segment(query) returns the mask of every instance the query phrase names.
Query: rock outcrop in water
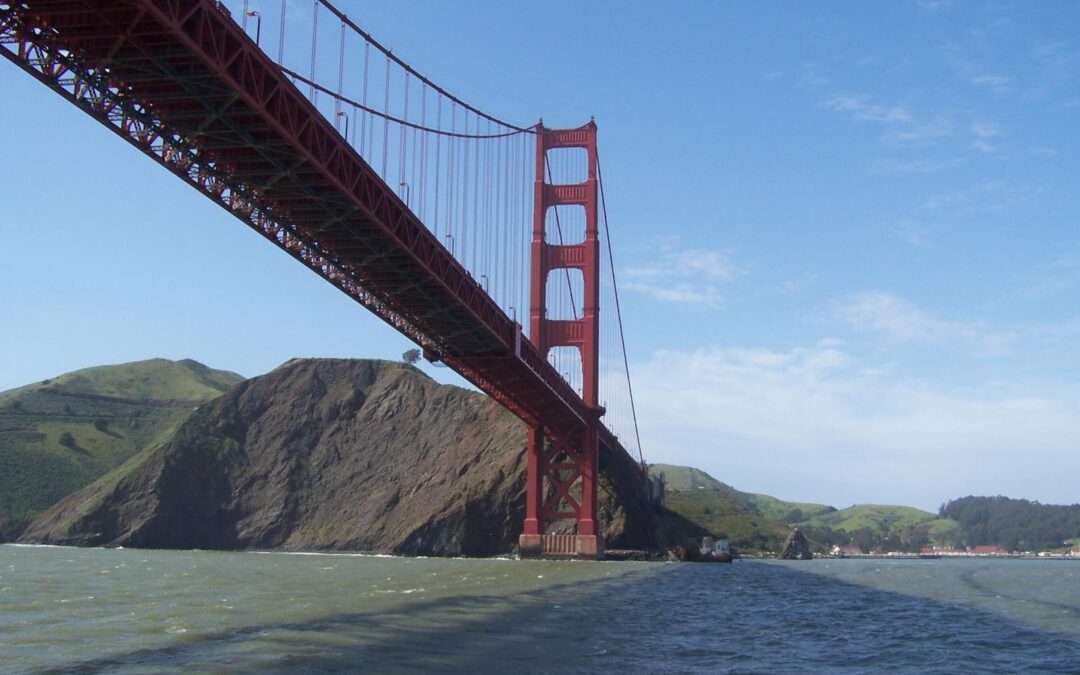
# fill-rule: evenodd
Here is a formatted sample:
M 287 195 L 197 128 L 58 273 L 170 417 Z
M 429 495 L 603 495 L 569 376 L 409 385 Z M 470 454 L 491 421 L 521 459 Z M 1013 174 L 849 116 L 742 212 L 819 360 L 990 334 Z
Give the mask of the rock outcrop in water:
M 778 557 L 781 559 L 794 560 L 809 560 L 813 558 L 813 553 L 809 542 L 806 537 L 798 528 L 794 528 L 788 536 Z
M 353 550 L 425 555 L 488 555 L 508 552 L 516 543 L 524 510 L 524 427 L 514 416 L 485 396 L 456 387 L 437 384 L 412 367 L 397 363 L 349 360 L 293 360 L 266 375 L 243 382 L 193 413 L 166 442 L 141 454 L 88 487 L 62 500 L 32 522 L 20 540 L 45 543 L 167 548 L 326 550 Z M 660 548 L 655 517 L 636 476 L 636 466 L 624 458 L 605 456 L 601 462 L 600 516 L 609 548 Z

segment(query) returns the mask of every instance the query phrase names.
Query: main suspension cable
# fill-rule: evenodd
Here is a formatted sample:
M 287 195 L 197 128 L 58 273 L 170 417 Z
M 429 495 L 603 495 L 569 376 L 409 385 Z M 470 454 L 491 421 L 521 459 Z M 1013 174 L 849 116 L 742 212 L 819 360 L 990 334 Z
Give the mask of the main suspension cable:
M 597 150 L 597 176 L 600 188 L 601 204 L 603 213 L 607 250 L 611 272 L 619 331 L 625 369 L 635 435 L 638 447 L 639 459 L 644 467 L 644 462 L 632 385 L 630 374 L 623 326 L 621 314 L 621 308 L 615 272 L 609 224 L 608 221 L 599 154 Z
M 395 55 L 354 22 L 348 18 L 346 14 L 333 5 L 329 0 L 315 0 L 320 4 L 324 6 L 341 21 L 346 24 L 356 32 L 366 41 L 378 49 L 407 72 L 442 95 L 477 115 L 504 127 L 520 132 L 533 132 L 535 127 L 523 127 L 508 123 L 471 106 L 442 88 L 414 69 L 407 63 Z

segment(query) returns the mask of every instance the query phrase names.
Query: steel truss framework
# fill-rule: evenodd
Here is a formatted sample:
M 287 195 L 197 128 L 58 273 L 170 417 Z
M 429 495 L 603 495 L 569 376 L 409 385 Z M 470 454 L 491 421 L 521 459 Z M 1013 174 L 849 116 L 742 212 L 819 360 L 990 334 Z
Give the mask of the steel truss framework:
M 520 417 L 533 429 L 540 427 L 570 455 L 589 454 L 590 437 L 607 450 L 629 456 L 607 428 L 598 422 L 598 410 L 587 389 L 584 401 L 546 360 L 547 347 L 534 345 L 392 191 L 225 12 L 212 0 L 0 0 L 0 53 L 261 234 L 422 347 L 427 358 L 443 361 Z M 573 188 L 549 186 L 542 191 L 549 203 L 571 203 Z M 546 251 L 545 260 L 571 267 L 572 251 Z M 547 330 L 564 345 L 575 327 L 551 327 Z M 595 130 L 593 126 L 590 177 L 595 211 Z M 549 132 L 537 138 L 562 138 Z

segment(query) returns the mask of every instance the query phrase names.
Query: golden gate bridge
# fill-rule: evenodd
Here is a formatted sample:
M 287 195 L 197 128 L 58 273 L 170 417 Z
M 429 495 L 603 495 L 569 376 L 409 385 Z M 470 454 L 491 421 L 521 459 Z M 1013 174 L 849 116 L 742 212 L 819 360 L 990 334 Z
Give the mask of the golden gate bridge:
M 0 54 L 139 149 L 419 345 L 426 359 L 450 367 L 523 420 L 527 426 L 527 505 L 520 546 L 523 555 L 603 556 L 604 543 L 597 519 L 598 476 L 604 462 L 637 462 L 645 478 L 622 325 L 595 123 L 567 130 L 509 123 L 466 103 L 425 77 L 380 43 L 328 0 L 239 1 L 185 0 L 0 0 Z M 555 522 L 570 523 L 570 534 L 551 534 Z

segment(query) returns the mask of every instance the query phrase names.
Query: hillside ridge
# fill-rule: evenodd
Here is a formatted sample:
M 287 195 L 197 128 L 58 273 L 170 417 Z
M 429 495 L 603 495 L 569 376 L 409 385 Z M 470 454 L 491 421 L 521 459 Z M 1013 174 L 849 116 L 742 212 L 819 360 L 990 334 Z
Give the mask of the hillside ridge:
M 21 539 L 28 542 L 168 548 L 322 550 L 349 550 L 428 555 L 492 555 L 512 550 L 524 518 L 524 425 L 484 394 L 437 383 L 402 363 L 336 359 L 290 360 L 268 374 L 247 380 L 195 411 L 168 439 L 59 503 L 33 521 Z M 601 459 L 600 517 L 610 547 L 658 549 L 666 545 L 657 538 L 665 529 L 648 503 L 633 461 L 607 454 Z
M 84 487 L 163 437 L 196 407 L 222 393 L 244 378 L 228 371 L 214 370 L 194 360 L 151 359 L 114 365 L 85 368 L 0 393 L 0 529 L 10 538 L 19 532 L 28 520 L 71 492 Z

